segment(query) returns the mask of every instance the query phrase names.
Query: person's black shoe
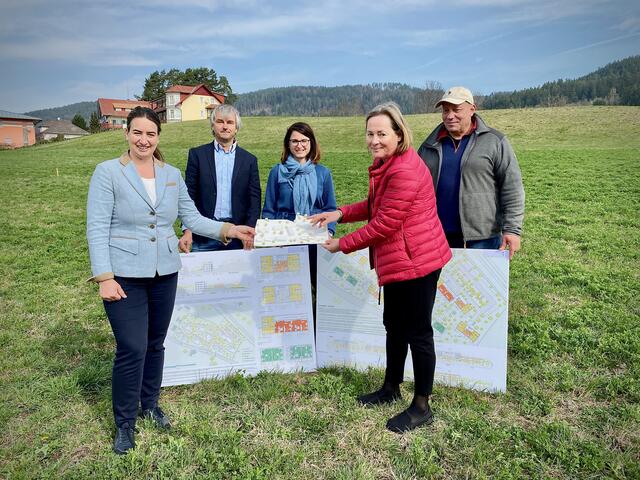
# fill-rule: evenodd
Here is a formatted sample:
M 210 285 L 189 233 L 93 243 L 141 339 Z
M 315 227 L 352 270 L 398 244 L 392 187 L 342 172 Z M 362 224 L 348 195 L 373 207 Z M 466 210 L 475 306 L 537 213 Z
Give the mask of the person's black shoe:
M 162 411 L 160 407 L 157 406 L 150 409 L 146 409 L 141 411 L 140 416 L 144 419 L 150 419 L 160 428 L 167 430 L 171 428 L 171 423 L 167 415 Z
M 114 441 L 113 447 L 113 451 L 117 454 L 122 455 L 127 453 L 131 449 L 135 448 L 135 441 L 134 434 L 135 428 L 131 426 L 127 423 L 125 423 L 118 427 Z
M 360 404 L 366 407 L 373 407 L 373 406 L 391 403 L 402 398 L 400 392 L 399 387 L 392 389 L 388 389 L 384 387 L 372 393 L 363 395 L 358 397 L 357 400 Z
M 389 430 L 396 433 L 403 433 L 414 429 L 422 425 L 427 425 L 433 423 L 433 414 L 428 404 L 426 410 L 422 410 L 412 404 L 404 411 L 388 420 L 386 427 Z

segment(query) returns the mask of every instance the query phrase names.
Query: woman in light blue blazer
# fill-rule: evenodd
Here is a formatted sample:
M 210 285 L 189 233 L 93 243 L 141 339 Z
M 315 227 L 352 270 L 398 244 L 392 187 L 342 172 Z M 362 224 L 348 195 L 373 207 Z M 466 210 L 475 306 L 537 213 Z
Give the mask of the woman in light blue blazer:
M 201 216 L 192 202 L 179 170 L 165 163 L 157 147 L 161 128 L 159 117 L 152 109 L 137 107 L 128 115 L 125 135 L 130 149 L 119 158 L 100 163 L 96 168 L 90 182 L 87 206 L 87 235 L 93 280 L 99 284 L 99 291 L 116 340 L 116 349 L 112 378 L 112 402 L 117 431 L 114 443 L 114 452 L 122 454 L 135 447 L 134 430 L 137 415 L 146 417 L 162 428 L 170 428 L 170 421 L 158 405 L 164 358 L 164 341 L 172 314 L 176 292 L 178 270 L 181 266 L 178 250 L 178 241 L 173 226 L 177 218 L 195 233 L 228 243 L 234 237 L 246 242 L 253 239 L 253 228 L 214 221 Z

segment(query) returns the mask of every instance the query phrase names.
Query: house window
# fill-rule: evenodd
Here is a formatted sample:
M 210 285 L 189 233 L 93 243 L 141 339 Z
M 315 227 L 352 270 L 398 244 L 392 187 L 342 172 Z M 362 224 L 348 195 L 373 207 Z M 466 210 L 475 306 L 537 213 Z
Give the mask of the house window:
M 117 123 L 116 119 L 113 119 L 112 121 L 112 125 L 117 125 Z
M 200 110 L 200 115 L 201 119 L 204 119 L 205 118 L 205 114 L 204 110 Z
M 175 110 L 172 109 L 168 110 L 169 114 L 169 118 L 170 120 L 174 119 L 174 111 Z

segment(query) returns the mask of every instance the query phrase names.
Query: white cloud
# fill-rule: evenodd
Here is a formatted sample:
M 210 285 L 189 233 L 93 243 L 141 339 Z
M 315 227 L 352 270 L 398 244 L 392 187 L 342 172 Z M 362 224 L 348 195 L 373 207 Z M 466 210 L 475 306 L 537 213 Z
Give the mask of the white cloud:
M 556 53 L 555 55 L 562 55 L 571 54 L 582 51 L 609 44 L 636 37 L 640 37 L 640 32 L 639 32 L 629 34 L 606 39 L 601 41 L 590 43 L 573 48 L 561 51 Z
M 640 16 L 630 16 L 632 17 L 625 18 L 622 22 L 617 25 L 617 29 L 619 30 L 635 32 L 640 30 Z

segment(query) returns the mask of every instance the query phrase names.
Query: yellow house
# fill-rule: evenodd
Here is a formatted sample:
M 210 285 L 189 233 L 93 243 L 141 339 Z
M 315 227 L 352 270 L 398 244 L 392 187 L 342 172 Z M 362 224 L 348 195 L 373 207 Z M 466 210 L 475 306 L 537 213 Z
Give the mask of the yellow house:
M 169 123 L 194 120 L 199 120 L 207 118 L 211 107 L 224 103 L 225 99 L 224 95 L 212 91 L 204 83 L 196 86 L 191 86 L 175 85 L 166 90 L 165 97 L 154 102 L 154 109 L 159 115 L 162 122 Z

